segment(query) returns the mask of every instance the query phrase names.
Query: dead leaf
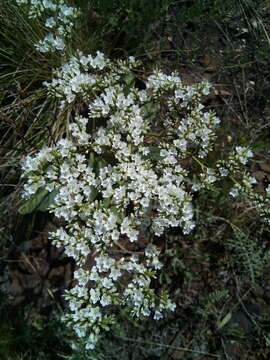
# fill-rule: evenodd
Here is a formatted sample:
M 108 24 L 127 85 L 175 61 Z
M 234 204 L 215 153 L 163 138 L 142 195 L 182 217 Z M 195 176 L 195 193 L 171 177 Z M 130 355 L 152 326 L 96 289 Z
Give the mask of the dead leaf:
M 263 163 L 259 164 L 260 168 L 265 171 L 270 173 L 270 163 Z
M 214 90 L 215 95 L 220 96 L 233 96 L 233 95 L 232 93 L 222 89 L 213 88 Z
M 205 70 L 211 72 L 217 71 L 221 66 L 221 63 L 217 59 L 212 57 L 208 55 L 206 55 L 199 59 L 200 64 L 207 69 Z
M 256 179 L 260 181 L 263 180 L 266 174 L 262 171 L 259 170 L 252 173 L 252 174 Z

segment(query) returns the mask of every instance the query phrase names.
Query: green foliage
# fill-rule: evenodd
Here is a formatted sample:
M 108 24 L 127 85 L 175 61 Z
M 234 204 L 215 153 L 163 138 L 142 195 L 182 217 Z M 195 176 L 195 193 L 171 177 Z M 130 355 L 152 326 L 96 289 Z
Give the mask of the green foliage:
M 261 278 L 263 274 L 263 270 L 265 266 L 269 263 L 270 256 L 270 252 L 262 242 L 262 240 L 258 231 L 252 234 L 248 231 L 244 232 L 235 230 L 233 233 L 234 237 L 228 240 L 229 247 L 232 251 L 232 260 L 238 269 L 239 272 L 245 274 L 250 280 L 254 286 Z
M 59 360 L 63 358 L 60 355 L 63 350 L 68 352 L 68 346 L 65 346 L 63 339 L 66 335 L 65 330 L 59 320 L 59 315 L 56 315 L 54 311 L 49 317 L 37 317 L 31 325 L 27 318 L 23 313 L 20 308 L 11 305 L 7 300 L 6 294 L 0 293 L 1 304 L 0 309 L 0 357 L 4 360 L 28 360 L 32 359 L 39 360 Z
M 23 200 L 19 206 L 18 211 L 21 215 L 29 214 L 35 211 L 48 211 L 50 207 L 54 204 L 54 200 L 57 193 L 55 190 L 51 192 L 48 191 L 44 189 L 41 188 L 37 190 L 37 192 L 33 195 L 32 195 L 30 199 L 24 200 Z
M 174 4 L 175 0 L 154 0 L 150 2 L 146 2 L 142 0 L 122 0 L 118 1 L 104 0 L 89 0 L 91 1 L 78 0 L 77 2 L 84 12 L 92 18 L 93 24 L 86 24 L 87 33 L 90 33 L 90 28 L 92 28 L 91 36 L 94 35 L 94 43 L 98 44 L 99 49 L 108 52 L 115 54 L 133 54 L 140 53 L 145 51 L 145 45 L 142 41 L 142 39 L 149 37 L 155 26 L 164 20 L 169 8 Z M 97 37 L 95 34 L 100 34 Z
M 117 30 L 124 31 L 135 39 L 141 38 L 142 32 L 146 31 L 148 27 L 156 21 L 159 21 L 166 13 L 171 5 L 175 2 L 171 0 L 154 0 L 150 2 L 146 2 L 142 0 L 122 0 L 118 1 L 102 0 L 91 0 L 87 2 L 87 7 L 92 10 L 97 12 L 102 17 L 108 21 L 107 25 L 113 27 L 111 28 L 115 31 L 120 24 L 121 27 Z
M 235 6 L 237 1 L 233 0 L 204 0 L 200 1 L 192 0 L 182 0 L 174 3 L 175 6 L 178 11 L 176 13 L 177 19 L 181 21 L 184 26 L 189 23 L 194 21 L 197 22 L 204 19 L 202 18 L 206 16 L 210 16 L 215 17 L 216 19 L 220 16 L 226 16 Z
M 218 327 L 219 330 L 223 328 L 231 319 L 232 318 L 232 314 L 230 312 L 226 314 L 224 318 L 223 316 L 223 319 L 219 322 Z
M 205 301 L 206 306 L 210 306 L 215 305 L 221 301 L 222 299 L 222 301 L 228 297 L 228 290 L 224 289 L 222 290 L 217 290 L 211 293 L 204 298 L 204 303 Z

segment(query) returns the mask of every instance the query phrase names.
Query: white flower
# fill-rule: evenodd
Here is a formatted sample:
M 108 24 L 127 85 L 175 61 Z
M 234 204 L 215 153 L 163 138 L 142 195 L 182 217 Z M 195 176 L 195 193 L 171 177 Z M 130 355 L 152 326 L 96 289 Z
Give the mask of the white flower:
M 239 188 L 235 186 L 230 190 L 229 194 L 233 197 L 235 197 L 239 196 Z
M 60 51 L 64 50 L 65 46 L 63 39 L 58 36 L 54 36 L 54 35 L 50 33 L 44 39 L 39 41 L 36 45 L 37 50 L 41 52 L 46 52 L 58 50 Z
M 104 279 L 103 277 L 102 284 L 104 287 L 104 288 L 109 289 L 113 288 L 114 287 L 113 283 L 111 279 L 105 277 Z
M 51 28 L 53 28 L 56 24 L 55 19 L 53 17 L 49 17 L 49 19 L 48 17 L 45 23 L 45 26 Z
M 95 304 L 100 300 L 100 295 L 101 297 L 100 290 L 98 289 L 92 289 L 94 288 L 90 289 L 90 298 L 92 303 Z
M 237 146 L 236 149 L 236 153 L 240 162 L 245 165 L 250 158 L 253 157 L 253 154 L 251 150 L 250 149 L 239 146 Z
M 121 270 L 115 267 L 112 267 L 110 271 L 109 277 L 114 280 L 114 281 L 118 279 L 122 274 Z
M 111 303 L 111 297 L 107 295 L 103 294 L 100 300 L 100 302 L 103 307 L 106 306 L 110 305 Z

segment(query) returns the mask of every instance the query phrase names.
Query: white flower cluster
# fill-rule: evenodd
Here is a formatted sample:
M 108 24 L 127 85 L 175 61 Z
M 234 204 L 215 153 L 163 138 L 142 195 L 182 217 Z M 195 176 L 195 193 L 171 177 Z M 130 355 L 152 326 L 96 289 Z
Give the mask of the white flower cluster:
M 72 325 L 78 336 L 86 338 L 86 348 L 93 349 L 99 338 L 101 330 L 109 330 L 108 326 L 114 323 L 115 319 L 111 312 L 112 306 L 126 306 L 130 307 L 132 316 L 150 316 L 152 311 L 155 319 L 161 319 L 163 310 L 174 310 L 175 306 L 169 299 L 165 292 L 161 292 L 158 298 L 150 287 L 150 283 L 155 269 L 159 269 L 161 265 L 158 259 L 158 251 L 154 245 L 150 244 L 146 247 L 144 256 L 148 257 L 145 266 L 139 259 L 139 257 L 134 255 L 127 258 L 114 259 L 106 254 L 97 256 L 95 260 L 95 266 L 91 267 L 91 271 L 80 269 L 75 272 L 74 276 L 77 283 L 69 292 L 67 296 L 72 314 L 66 316 L 67 321 Z M 125 287 L 121 286 L 120 281 L 125 278 L 132 279 Z M 91 332 L 89 334 L 89 328 L 91 328 Z M 96 285 L 90 286 L 91 283 Z
M 98 51 L 96 56 L 88 55 L 87 56 L 80 52 L 75 56 L 73 56 L 70 60 L 54 73 L 54 77 L 51 82 L 44 82 L 44 84 L 48 89 L 49 93 L 61 99 L 61 104 L 62 108 L 66 103 L 72 103 L 74 100 L 87 102 L 106 88 L 110 86 L 114 86 L 121 81 L 122 77 L 130 73 L 130 70 L 138 66 L 140 64 L 132 56 L 126 61 L 120 61 L 112 62 L 105 58 L 104 54 Z
M 176 73 L 171 76 L 156 71 L 146 80 L 144 89 L 139 89 L 130 83 L 135 60 L 112 63 L 99 52 L 96 57 L 82 55 L 78 58 L 72 58 L 68 64 L 59 70 L 57 78 L 47 85 L 52 93 L 68 102 L 83 98 L 84 102 L 90 100 L 88 117 L 77 116 L 69 126 L 70 138 L 61 139 L 55 146 L 44 148 L 34 156 L 27 157 L 22 165 L 26 181 L 23 197 L 31 199 L 39 188 L 56 193 L 51 212 L 65 221 L 65 225 L 50 235 L 55 245 L 64 247 L 67 255 L 74 258 L 78 267 L 75 275 L 76 285 L 66 294 L 71 312 L 66 318 L 79 336 L 85 339 L 87 348 L 93 349 L 103 330 L 108 330 L 110 325 L 115 321 L 113 313 L 116 306 L 126 306 L 134 316 L 161 318 L 165 310 L 174 310 L 175 306 L 165 291 L 154 292 L 151 285 L 162 265 L 159 259 L 160 248 L 155 245 L 166 229 L 177 227 L 186 235 L 194 228 L 192 202 L 193 182 L 189 175 L 190 168 L 184 163 L 187 157 L 202 158 L 207 156 L 215 139 L 215 129 L 219 121 L 213 113 L 206 111 L 200 102 L 201 96 L 209 92 L 209 84 L 205 83 L 185 87 Z M 197 186 L 204 187 L 204 183 L 216 181 L 210 169 L 207 177 L 202 176 Z M 98 125 L 91 134 L 87 129 L 92 119 Z
M 36 45 L 37 50 L 41 52 L 46 52 L 63 51 L 65 48 L 65 39 L 70 36 L 72 30 L 74 26 L 74 20 L 78 17 L 79 13 L 78 9 L 67 5 L 64 0 L 15 0 L 19 6 L 24 6 L 27 8 L 28 12 L 30 18 L 39 18 L 43 16 L 48 16 L 45 21 L 45 27 L 51 32 L 43 39 L 39 41 Z
M 269 224 L 270 222 L 270 210 L 269 206 L 270 200 L 270 185 L 265 190 L 265 194 L 262 195 L 254 190 L 254 185 L 257 185 L 257 180 L 246 172 L 242 176 L 241 181 L 235 183 L 235 184 L 230 191 L 230 195 L 235 198 L 243 198 L 248 199 L 252 206 L 258 213 L 262 218 L 265 221 Z
M 249 201 L 264 221 L 270 223 L 270 212 L 269 208 L 270 196 L 270 187 L 266 188 L 263 195 L 257 192 L 254 187 L 257 183 L 257 181 L 249 172 L 245 167 L 249 160 L 253 158 L 253 153 L 249 147 L 241 146 L 237 146 L 234 150 L 230 152 L 225 160 L 218 160 L 215 165 L 215 169 L 207 169 L 205 173 L 209 173 L 211 170 L 213 182 L 225 177 L 230 178 L 234 184 L 229 191 L 229 195 L 233 198 L 238 199 L 242 198 Z

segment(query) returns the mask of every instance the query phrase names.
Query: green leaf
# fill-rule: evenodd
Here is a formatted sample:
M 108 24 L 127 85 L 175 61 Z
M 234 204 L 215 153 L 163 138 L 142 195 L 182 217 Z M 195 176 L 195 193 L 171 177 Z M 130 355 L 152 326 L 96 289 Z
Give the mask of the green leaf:
M 125 74 L 124 80 L 128 87 L 130 87 L 134 85 L 135 79 L 135 75 L 131 72 L 129 73 L 126 75 Z
M 19 213 L 23 215 L 31 213 L 37 209 L 46 195 L 48 194 L 48 191 L 42 188 L 39 188 L 36 192 L 36 193 L 32 195 L 29 199 L 25 200 L 22 201 L 21 204 L 18 209 Z
M 105 198 L 102 202 L 102 208 L 106 208 L 105 209 L 109 208 L 109 207 L 111 204 L 111 198 Z
M 95 156 L 93 152 L 91 152 L 89 156 L 88 165 L 89 167 L 93 168 L 94 166 L 95 160 Z
M 100 171 L 100 169 L 106 166 L 107 166 L 108 163 L 100 156 L 95 154 L 96 153 L 91 152 L 89 156 L 88 162 L 88 166 L 93 169 L 94 172 L 98 175 Z
M 229 312 L 222 320 L 218 325 L 218 329 L 220 329 L 224 327 L 231 319 L 232 318 L 232 314 Z
M 42 212 L 48 211 L 48 210 L 55 202 L 55 198 L 58 192 L 56 189 L 51 192 L 48 192 L 48 193 L 43 199 L 39 206 L 38 205 L 37 211 L 44 211 Z
M 118 222 L 122 222 L 123 218 L 124 220 L 124 215 L 122 209 L 121 209 L 117 207 L 110 207 L 110 211 L 115 214 L 118 218 Z
M 145 118 L 151 120 L 156 118 L 156 115 L 159 111 L 159 104 L 152 102 L 148 102 L 150 103 L 145 103 L 141 108 L 143 114 Z
M 89 195 L 88 202 L 90 203 L 94 201 L 98 195 L 98 191 L 93 185 L 91 188 L 91 194 Z
M 151 159 L 151 160 L 160 161 L 161 157 L 160 152 L 160 148 L 156 147 L 158 146 L 152 146 L 152 145 L 148 147 L 149 151 L 149 154 L 146 156 Z
M 95 162 L 94 168 L 94 172 L 95 170 L 96 174 L 99 174 L 100 173 L 100 169 L 101 169 L 106 166 L 107 166 L 107 162 L 104 159 L 100 158 Z
M 33 195 L 28 199 L 21 202 L 19 207 L 18 212 L 23 215 L 33 213 L 31 212 L 38 211 L 47 211 L 50 205 L 51 206 L 54 202 L 54 201 L 57 191 L 55 190 L 51 192 L 48 191 L 43 188 L 39 188 L 34 195 Z

